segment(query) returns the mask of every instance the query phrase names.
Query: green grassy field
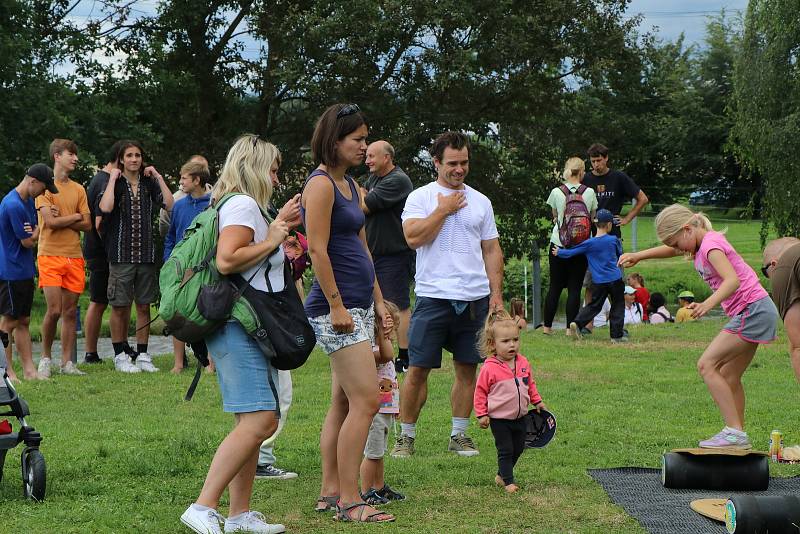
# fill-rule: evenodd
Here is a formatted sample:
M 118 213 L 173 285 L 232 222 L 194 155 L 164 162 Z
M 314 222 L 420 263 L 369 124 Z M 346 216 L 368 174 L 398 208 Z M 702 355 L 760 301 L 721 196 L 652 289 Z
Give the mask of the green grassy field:
M 674 313 L 677 308 L 677 294 L 684 289 L 692 290 L 699 300 L 705 299 L 710 293 L 709 288 L 694 270 L 693 264 L 682 257 L 670 258 L 672 259 L 644 262 L 626 271 L 637 272 L 644 276 L 646 286 L 650 292 L 661 292 L 667 298 L 667 307 Z M 723 213 L 713 212 L 709 215 L 715 230 L 727 229 L 726 238 L 743 258 L 757 273 L 768 289 L 768 282 L 764 279 L 759 270 L 762 265 L 762 249 L 760 243 L 760 231 L 761 221 L 733 219 Z M 637 240 L 638 250 L 660 245 L 656 237 L 653 221 L 655 215 L 649 214 L 637 217 Z M 522 261 L 512 259 L 506 265 L 506 295 L 523 297 L 523 268 Z M 632 226 L 628 225 L 622 228 L 624 250 L 628 252 L 633 251 Z M 543 249 L 541 259 L 543 293 L 546 294 L 548 285 L 548 260 Z M 559 311 L 555 319 L 563 321 L 564 305 L 566 298 L 566 290 L 562 293 Z M 531 267 L 529 262 L 528 267 L 529 285 Z M 777 237 L 771 232 L 769 239 Z
M 408 495 L 408 500 L 389 507 L 399 520 L 393 524 L 371 527 L 336 524 L 330 516 L 312 512 L 320 481 L 318 437 L 329 396 L 329 371 L 326 359 L 318 350 L 304 367 L 294 373 L 295 397 L 286 428 L 276 447 L 280 465 L 301 473 L 295 481 L 256 481 L 253 507 L 286 524 L 290 533 L 370 531 L 416 533 L 460 532 L 625 533 L 645 531 L 613 503 L 587 473 L 586 468 L 625 466 L 659 466 L 663 450 L 691 445 L 719 430 L 722 422 L 694 367 L 698 355 L 722 325 L 721 319 L 689 324 L 632 327 L 632 342 L 624 346 L 610 345 L 603 329 L 590 340 L 574 342 L 561 335 L 546 337 L 537 331 L 524 334 L 522 351 L 533 361 L 539 389 L 560 423 L 557 438 L 544 450 L 525 452 L 515 474 L 524 491 L 510 496 L 492 484 L 497 462 L 491 434 L 471 422 L 470 430 L 482 452 L 475 458 L 459 458 L 446 451 L 450 418 L 448 397 L 452 373 L 451 365 L 431 374 L 430 397 L 418 425 L 417 455 L 407 460 L 387 459 L 387 481 Z M 57 376 L 47 383 L 23 383 L 19 389 L 34 413 L 29 420 L 45 437 L 42 447 L 48 466 L 48 491 L 45 503 L 27 503 L 20 498 L 19 447 L 9 454 L 0 488 L 0 524 L 2 532 L 39 533 L 139 532 L 144 533 L 186 532 L 178 517 L 198 493 L 215 448 L 231 426 L 232 417 L 222 413 L 216 379 L 205 375 L 192 403 L 181 400 L 192 375 L 121 375 L 108 362 L 98 367 L 86 367 L 88 377 Z M 748 430 L 757 448 L 765 449 L 771 429 L 783 429 L 787 445 L 800 442 L 800 393 L 789 364 L 786 339 L 782 332 L 779 341 L 760 349 L 746 377 Z M 773 476 L 800 475 L 800 466 L 770 465 Z M 160 356 L 155 363 L 169 369 L 169 356 Z

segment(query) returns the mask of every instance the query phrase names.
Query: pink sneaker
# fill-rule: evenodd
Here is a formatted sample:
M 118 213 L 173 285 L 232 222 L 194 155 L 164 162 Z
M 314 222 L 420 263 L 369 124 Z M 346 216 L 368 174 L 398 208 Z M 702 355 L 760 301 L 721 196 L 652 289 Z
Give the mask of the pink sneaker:
M 738 435 L 724 429 L 711 438 L 699 442 L 699 447 L 704 448 L 728 448 L 748 450 L 752 449 L 752 445 L 746 434 L 744 435 Z

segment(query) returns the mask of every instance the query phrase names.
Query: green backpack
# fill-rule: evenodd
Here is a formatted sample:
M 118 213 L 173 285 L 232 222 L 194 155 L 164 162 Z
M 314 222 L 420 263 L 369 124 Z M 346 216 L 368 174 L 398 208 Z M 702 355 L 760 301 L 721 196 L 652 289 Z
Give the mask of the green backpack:
M 232 317 L 238 320 L 248 332 L 255 330 L 260 326 L 249 305 L 240 298 L 238 288 L 225 276 L 220 274 L 216 266 L 216 253 L 219 234 L 218 221 L 219 209 L 232 197 L 241 193 L 230 193 L 196 216 L 160 270 L 159 283 L 161 295 L 159 314 L 164 321 L 169 334 L 184 342 L 199 342 Z

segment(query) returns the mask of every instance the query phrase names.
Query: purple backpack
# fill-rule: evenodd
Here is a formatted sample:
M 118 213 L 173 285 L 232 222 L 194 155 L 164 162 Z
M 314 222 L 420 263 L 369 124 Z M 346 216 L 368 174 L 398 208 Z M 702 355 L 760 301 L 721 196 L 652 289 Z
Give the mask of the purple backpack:
M 581 184 L 577 190 L 573 193 L 567 186 L 562 184 L 559 188 L 561 192 L 565 195 L 566 201 L 562 223 L 558 225 L 559 237 L 563 247 L 568 248 L 576 246 L 589 238 L 591 234 L 591 224 L 589 210 L 582 196 L 588 187 Z

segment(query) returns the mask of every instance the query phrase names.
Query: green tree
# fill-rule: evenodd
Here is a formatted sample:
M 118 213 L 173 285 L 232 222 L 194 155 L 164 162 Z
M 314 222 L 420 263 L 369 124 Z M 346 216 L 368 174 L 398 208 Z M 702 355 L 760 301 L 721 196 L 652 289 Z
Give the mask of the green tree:
M 799 6 L 797 0 L 751 0 L 745 18 L 741 51 L 735 64 L 734 84 L 735 118 L 733 141 L 737 154 L 748 167 L 763 175 L 766 187 L 765 204 L 766 221 L 773 225 L 779 235 L 800 235 L 800 199 L 796 193 L 800 164 L 795 156 L 800 149 L 800 37 L 800 20 L 797 15 Z M 766 225 L 761 234 L 766 234 Z

